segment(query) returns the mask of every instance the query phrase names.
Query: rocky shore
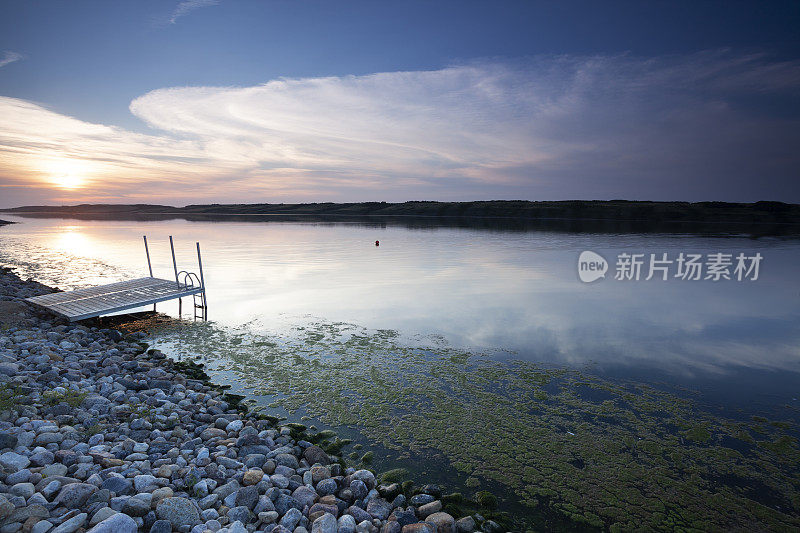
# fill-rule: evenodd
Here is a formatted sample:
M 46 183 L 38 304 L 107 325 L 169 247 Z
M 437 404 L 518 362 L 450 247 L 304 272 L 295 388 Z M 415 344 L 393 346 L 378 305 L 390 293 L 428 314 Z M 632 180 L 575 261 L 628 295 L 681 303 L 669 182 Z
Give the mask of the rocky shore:
M 144 333 L 126 335 L 116 330 L 70 323 L 25 304 L 21 299 L 53 290 L 34 281 L 22 281 L 8 269 L 0 269 L 0 533 L 131 533 L 135 532 L 234 533 L 262 532 L 283 533 L 469 533 L 473 531 L 499 532 L 505 529 L 479 512 L 461 513 L 436 485 L 418 487 L 363 469 L 346 468 L 340 458 L 321 446 L 299 424 L 283 424 L 276 418 L 244 413 L 234 396 L 208 382 L 199 367 L 174 362 L 141 342 Z

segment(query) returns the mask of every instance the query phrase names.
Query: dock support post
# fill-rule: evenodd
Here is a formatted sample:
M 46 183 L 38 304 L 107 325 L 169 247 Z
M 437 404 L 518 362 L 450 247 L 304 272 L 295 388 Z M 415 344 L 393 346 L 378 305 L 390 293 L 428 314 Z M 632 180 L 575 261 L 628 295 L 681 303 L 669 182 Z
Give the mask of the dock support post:
M 202 262 L 199 242 L 196 242 L 196 246 L 197 250 L 201 286 L 203 290 L 202 292 L 203 298 L 203 319 L 207 321 L 207 303 L 206 296 Z
M 148 264 L 149 274 L 152 279 L 153 275 L 149 251 L 146 234 L 145 236 L 143 236 L 146 255 Z
M 149 251 L 146 234 L 143 237 L 148 265 L 149 272 L 151 279 L 153 276 L 152 267 L 149 252 Z M 153 311 L 156 312 L 156 305 L 154 302 L 153 307 Z
M 173 263 L 176 284 L 178 284 L 178 273 L 175 256 L 173 240 L 173 238 L 170 234 L 169 239 L 170 245 Z

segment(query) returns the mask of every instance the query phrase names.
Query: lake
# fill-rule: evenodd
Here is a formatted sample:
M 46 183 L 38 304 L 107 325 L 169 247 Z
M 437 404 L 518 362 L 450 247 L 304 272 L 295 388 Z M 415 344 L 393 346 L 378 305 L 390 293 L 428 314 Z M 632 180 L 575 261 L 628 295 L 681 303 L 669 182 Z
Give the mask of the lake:
M 348 464 L 366 464 L 380 470 L 403 467 L 419 482 L 439 482 L 468 496 L 485 489 L 499 495 L 502 509 L 527 519 L 527 526 L 579 528 L 644 525 L 654 528 L 787 528 L 800 526 L 800 450 L 797 444 L 800 401 L 800 240 L 726 235 L 605 234 L 541 231 L 495 224 L 485 228 L 412 221 L 230 221 L 140 221 L 1 217 L 19 223 L 0 228 L 0 261 L 41 282 L 69 289 L 148 275 L 142 237 L 147 234 L 155 276 L 173 278 L 168 236 L 175 238 L 178 269 L 196 270 L 195 240 L 201 243 L 210 322 L 191 322 L 191 305 L 183 305 L 189 324 L 165 324 L 151 331 L 150 343 L 174 357 L 202 359 L 213 378 L 249 396 L 257 407 L 319 429 L 332 428 L 353 442 L 337 442 Z M 606 261 L 605 277 L 586 283 L 579 277 L 579 256 L 590 250 Z M 696 255 L 700 280 L 684 279 L 684 260 Z M 177 301 L 158 304 L 158 310 L 177 317 Z M 633 269 L 619 270 L 618 265 L 641 263 L 638 279 Z

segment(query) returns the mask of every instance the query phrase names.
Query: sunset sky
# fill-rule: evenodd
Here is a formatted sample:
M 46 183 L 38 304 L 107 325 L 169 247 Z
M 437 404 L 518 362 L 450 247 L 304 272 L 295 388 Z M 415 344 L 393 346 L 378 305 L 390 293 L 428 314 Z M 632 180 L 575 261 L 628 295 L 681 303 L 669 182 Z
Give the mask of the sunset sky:
M 213 0 L 112 2 L 4 0 L 0 6 L 0 207 L 88 202 L 188 204 L 192 203 L 513 199 L 776 200 L 800 203 L 800 2 L 393 1 Z

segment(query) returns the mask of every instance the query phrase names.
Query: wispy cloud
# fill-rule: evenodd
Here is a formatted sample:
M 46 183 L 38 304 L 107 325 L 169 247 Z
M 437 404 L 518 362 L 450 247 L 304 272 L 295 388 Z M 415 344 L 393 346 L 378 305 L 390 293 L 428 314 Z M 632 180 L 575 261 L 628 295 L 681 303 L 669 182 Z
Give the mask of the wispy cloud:
M 20 60 L 24 58 L 23 55 L 16 52 L 10 51 L 4 51 L 1 59 L 0 60 L 0 68 L 1 68 L 9 64 Z
M 800 117 L 792 102 L 800 87 L 800 62 L 775 62 L 758 55 L 742 56 L 720 51 L 692 55 L 643 59 L 629 56 L 542 57 L 513 62 L 481 62 L 431 71 L 378 73 L 373 75 L 274 80 L 254 87 L 188 87 L 157 89 L 132 101 L 130 111 L 155 129 L 151 136 L 69 118 L 20 99 L 0 98 L 0 114 L 6 118 L 0 129 L 0 185 L 37 184 L 50 187 L 48 179 L 63 158 L 83 160 L 95 194 L 136 200 L 209 201 L 526 198 L 535 199 L 573 198 L 712 199 L 740 201 L 764 199 L 800 200 L 795 184 L 800 161 Z
M 199 8 L 216 5 L 219 3 L 219 0 L 186 0 L 179 3 L 176 7 L 169 19 L 169 24 L 175 24 L 178 19 Z

